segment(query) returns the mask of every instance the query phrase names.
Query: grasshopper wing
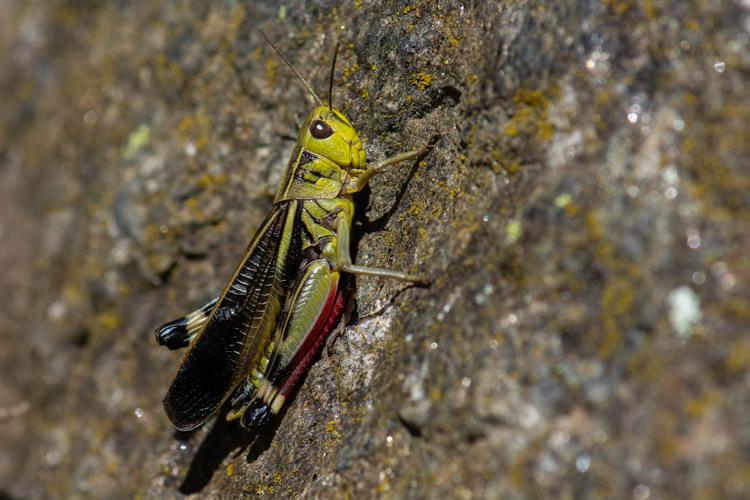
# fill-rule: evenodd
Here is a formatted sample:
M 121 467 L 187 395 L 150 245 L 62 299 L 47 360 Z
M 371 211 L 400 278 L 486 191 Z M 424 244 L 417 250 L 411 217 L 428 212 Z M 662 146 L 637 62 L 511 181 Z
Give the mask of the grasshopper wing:
M 244 427 L 264 425 L 279 412 L 284 403 L 312 362 L 321 345 L 341 317 L 345 303 L 344 297 L 339 288 L 339 273 L 333 270 L 326 259 L 315 259 L 302 266 L 286 300 L 286 304 L 280 318 L 265 371 L 256 383 L 257 391 L 247 387 L 232 401 L 233 410 L 228 419 L 240 418 Z
M 217 411 L 250 369 L 257 364 L 273 335 L 288 288 L 299 268 L 301 260 L 301 234 L 297 200 L 276 205 L 250 243 L 243 258 L 213 309 L 204 328 L 190 345 L 181 362 L 163 402 L 167 415 L 179 430 L 189 430 L 201 425 Z

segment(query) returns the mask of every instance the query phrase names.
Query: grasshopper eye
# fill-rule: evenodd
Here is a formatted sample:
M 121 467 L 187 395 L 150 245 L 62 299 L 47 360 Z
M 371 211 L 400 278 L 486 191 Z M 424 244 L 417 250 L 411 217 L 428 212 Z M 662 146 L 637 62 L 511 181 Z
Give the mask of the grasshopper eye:
M 329 137 L 333 134 L 333 129 L 325 122 L 321 120 L 314 120 L 310 125 L 309 129 L 312 136 L 317 139 L 325 139 Z

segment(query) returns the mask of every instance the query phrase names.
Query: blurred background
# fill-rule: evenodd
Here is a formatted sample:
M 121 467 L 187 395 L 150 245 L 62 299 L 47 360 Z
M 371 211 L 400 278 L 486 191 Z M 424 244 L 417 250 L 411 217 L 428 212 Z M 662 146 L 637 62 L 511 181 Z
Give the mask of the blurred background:
M 746 0 L 702 1 L 669 0 L 584 2 L 332 1 L 267 2 L 178 0 L 170 2 L 4 1 L 0 10 L 0 498 L 178 498 L 182 496 L 452 498 L 747 498 L 750 494 L 750 160 L 750 5 Z M 267 211 L 311 99 L 256 31 L 262 28 L 324 96 L 334 48 L 340 42 L 334 99 L 362 136 L 373 160 L 441 138 L 421 165 L 405 165 L 373 181 L 369 192 L 359 198 L 354 250 L 358 263 L 420 272 L 433 278 L 429 289 L 369 278 L 356 279 L 355 312 L 345 332 L 313 367 L 283 416 L 268 428 L 250 432 L 218 419 L 191 433 L 175 432 L 160 404 L 181 354 L 157 348 L 153 327 L 200 306 L 220 291 Z

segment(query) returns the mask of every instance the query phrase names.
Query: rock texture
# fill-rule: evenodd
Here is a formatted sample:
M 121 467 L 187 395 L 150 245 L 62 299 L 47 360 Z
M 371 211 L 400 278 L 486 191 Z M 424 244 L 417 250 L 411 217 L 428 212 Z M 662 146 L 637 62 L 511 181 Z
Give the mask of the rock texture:
M 323 498 L 747 498 L 750 494 L 750 83 L 750 5 L 746 0 L 542 1 L 287 2 L 84 2 L 53 0 L 46 2 L 5 1 L 0 10 L 0 297 L 0 498 L 232 497 Z M 202 304 L 220 290 L 266 211 L 311 100 L 258 34 L 261 27 L 324 95 L 334 45 L 341 43 L 334 99 L 364 136 L 369 158 L 381 158 L 441 137 L 424 163 L 395 170 L 373 181 L 370 193 L 361 198 L 355 245 L 357 262 L 425 273 L 434 280 L 428 289 L 383 280 L 357 279 L 354 316 L 342 337 L 316 362 L 286 413 L 270 428 L 254 434 L 217 420 L 192 433 L 175 433 L 159 403 L 180 356 L 155 346 L 152 327 Z

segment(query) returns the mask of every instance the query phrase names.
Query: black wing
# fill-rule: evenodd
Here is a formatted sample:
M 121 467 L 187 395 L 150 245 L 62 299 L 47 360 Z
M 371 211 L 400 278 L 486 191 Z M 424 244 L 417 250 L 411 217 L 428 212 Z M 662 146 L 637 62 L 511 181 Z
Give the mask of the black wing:
M 166 414 L 179 430 L 190 430 L 205 422 L 225 401 L 250 369 L 257 363 L 271 339 L 290 283 L 297 271 L 301 261 L 301 240 L 298 207 L 297 201 L 277 205 L 265 220 L 249 245 L 244 257 L 218 300 L 205 327 L 185 353 L 163 402 Z

